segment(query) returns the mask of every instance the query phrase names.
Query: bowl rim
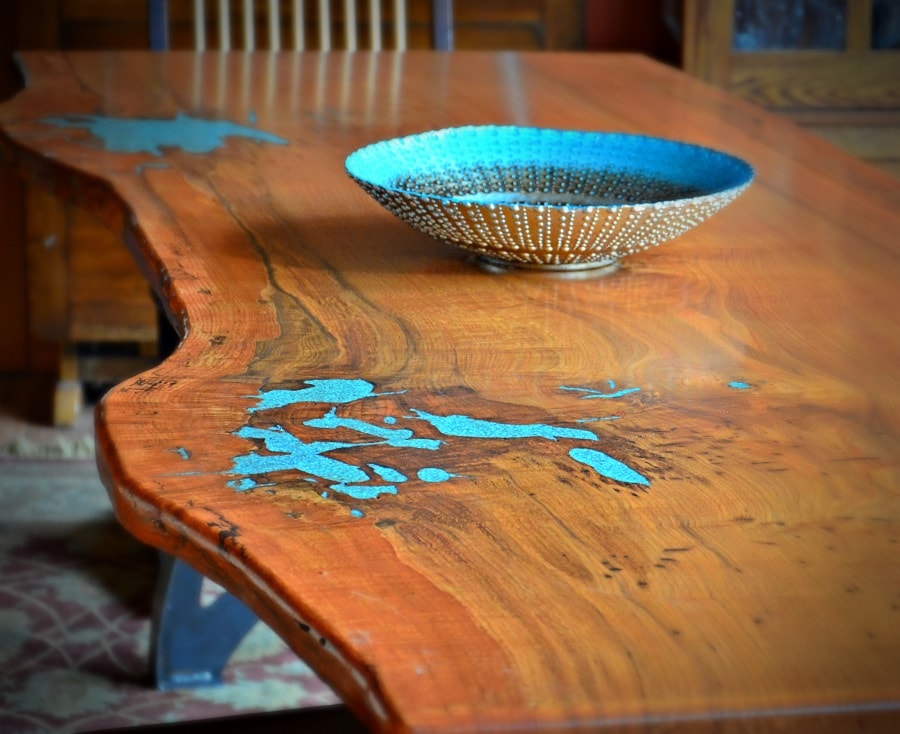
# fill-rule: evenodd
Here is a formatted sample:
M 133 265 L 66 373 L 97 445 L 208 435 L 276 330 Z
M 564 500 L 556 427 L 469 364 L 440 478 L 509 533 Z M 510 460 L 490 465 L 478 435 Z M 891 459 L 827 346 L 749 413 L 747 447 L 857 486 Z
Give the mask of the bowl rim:
M 732 194 L 736 196 L 754 180 L 756 173 L 752 165 L 736 155 L 711 147 L 682 140 L 628 131 L 572 129 L 551 127 L 487 124 L 483 125 L 462 125 L 427 130 L 375 141 L 355 149 L 345 158 L 344 167 L 347 174 L 365 188 L 373 188 L 380 191 L 408 196 L 416 199 L 469 207 L 501 208 L 516 211 L 523 209 L 541 211 L 547 210 L 581 212 L 627 208 L 636 209 L 679 206 Z M 491 131 L 514 131 L 547 134 L 604 140 L 626 139 L 630 141 L 647 141 L 678 149 L 695 151 L 735 166 L 737 181 L 733 184 L 690 195 L 650 201 L 581 203 L 489 202 L 470 196 L 450 196 L 414 190 L 410 188 L 379 183 L 353 170 L 364 157 L 370 156 L 380 148 L 386 148 L 407 142 L 416 142 L 442 136 Z

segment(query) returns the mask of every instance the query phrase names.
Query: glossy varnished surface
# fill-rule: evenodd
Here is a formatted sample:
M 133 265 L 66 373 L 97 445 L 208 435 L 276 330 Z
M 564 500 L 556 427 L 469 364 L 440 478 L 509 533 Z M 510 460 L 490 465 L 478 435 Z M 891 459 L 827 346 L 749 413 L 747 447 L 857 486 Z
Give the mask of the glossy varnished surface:
M 368 56 L 23 55 L 30 86 L 0 111 L 2 157 L 24 174 L 90 206 L 123 233 L 184 334 L 183 344 L 163 366 L 112 391 L 98 411 L 99 461 L 121 522 L 139 538 L 180 556 L 242 597 L 328 680 L 370 726 L 386 730 L 590 727 L 598 723 L 748 729 L 793 723 L 812 731 L 859 722 L 890 729 L 900 702 L 900 616 L 897 280 L 900 198 L 897 183 L 774 118 L 650 61 L 628 56 L 423 54 Z M 451 124 L 505 123 L 647 133 L 721 148 L 751 162 L 758 179 L 736 203 L 681 239 L 631 259 L 606 279 L 566 280 L 529 273 L 490 273 L 389 216 L 346 177 L 342 161 L 353 149 L 375 140 Z M 108 152 L 86 128 L 49 124 L 46 118 L 75 113 L 94 116 L 221 119 L 250 130 L 204 153 L 163 147 L 161 154 Z M 372 480 L 340 482 L 315 472 L 281 471 L 274 456 L 280 439 L 343 444 L 313 455 L 341 459 Z M 590 468 L 584 450 L 600 451 L 620 463 Z M 360 488 L 391 487 L 372 500 Z

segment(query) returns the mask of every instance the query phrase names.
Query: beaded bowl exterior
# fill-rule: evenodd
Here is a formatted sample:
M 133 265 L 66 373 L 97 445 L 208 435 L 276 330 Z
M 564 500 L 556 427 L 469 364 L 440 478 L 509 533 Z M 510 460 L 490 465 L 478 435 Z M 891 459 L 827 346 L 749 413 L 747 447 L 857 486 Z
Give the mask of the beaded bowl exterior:
M 527 127 L 475 126 L 444 129 L 378 142 L 355 151 L 346 160 L 346 172 L 381 205 L 419 230 L 470 251 L 494 264 L 557 270 L 573 270 L 615 267 L 621 258 L 672 239 L 690 230 L 736 198 L 749 184 L 754 174 L 748 163 L 724 153 L 691 144 L 631 134 L 571 131 Z

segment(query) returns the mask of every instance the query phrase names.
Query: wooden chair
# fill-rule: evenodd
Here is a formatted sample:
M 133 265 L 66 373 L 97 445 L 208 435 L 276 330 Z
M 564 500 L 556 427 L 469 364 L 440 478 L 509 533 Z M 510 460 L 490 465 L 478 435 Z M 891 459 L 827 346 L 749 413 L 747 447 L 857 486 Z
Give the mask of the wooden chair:
M 316 0 L 310 3 L 303 0 L 266 0 L 264 8 L 266 50 L 279 51 L 283 49 L 304 50 L 311 48 L 327 51 L 338 45 L 345 50 L 354 51 L 363 48 L 376 51 L 385 48 L 387 39 L 380 0 L 366 0 L 363 15 L 358 14 L 357 0 Z M 258 5 L 252 0 L 242 0 L 239 17 L 240 37 L 235 31 L 233 3 L 228 0 L 216 0 L 214 13 L 208 13 L 205 0 L 193 0 L 193 48 L 201 51 L 208 50 L 207 31 L 211 21 L 217 27 L 216 48 L 223 52 L 239 47 L 248 51 L 256 50 L 262 34 L 257 27 Z M 452 0 L 431 0 L 432 47 L 438 50 L 450 50 L 453 46 Z M 149 0 L 150 48 L 161 50 L 170 48 L 169 0 Z M 407 0 L 392 0 L 392 49 L 403 51 L 407 49 Z M 342 39 L 335 38 L 334 28 L 337 20 L 343 28 Z M 361 42 L 359 31 L 364 26 L 368 28 L 367 42 Z M 308 26 L 311 19 L 315 19 L 316 33 L 311 33 Z M 313 35 L 317 43 L 312 45 Z

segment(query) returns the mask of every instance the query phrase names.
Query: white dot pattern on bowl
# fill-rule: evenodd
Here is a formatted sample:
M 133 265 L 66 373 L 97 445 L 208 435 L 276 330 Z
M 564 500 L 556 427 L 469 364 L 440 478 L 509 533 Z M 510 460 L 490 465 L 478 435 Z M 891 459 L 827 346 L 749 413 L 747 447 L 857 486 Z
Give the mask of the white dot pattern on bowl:
M 626 256 L 680 236 L 735 199 L 749 184 L 754 174 L 748 164 L 727 154 L 690 144 L 635 135 L 508 127 L 485 126 L 446 129 L 380 142 L 358 150 L 347 158 L 347 171 L 378 203 L 417 229 L 488 258 L 527 266 L 568 268 L 611 264 Z

